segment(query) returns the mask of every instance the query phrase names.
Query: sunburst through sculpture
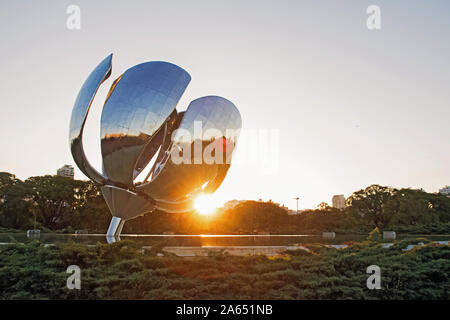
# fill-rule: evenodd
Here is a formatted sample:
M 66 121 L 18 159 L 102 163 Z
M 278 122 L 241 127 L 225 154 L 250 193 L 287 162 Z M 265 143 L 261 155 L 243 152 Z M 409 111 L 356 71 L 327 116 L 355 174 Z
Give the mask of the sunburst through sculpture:
M 98 172 L 88 161 L 83 148 L 82 137 L 87 116 L 94 97 L 100 85 L 110 76 L 112 68 L 112 53 L 96 67 L 85 81 L 78 95 L 73 108 L 70 125 L 69 142 L 74 161 L 84 174 L 99 185 L 105 200 L 113 216 L 106 237 L 114 238 L 120 235 L 124 222 L 157 209 L 172 213 L 193 211 L 196 205 L 202 207 L 195 201 L 214 192 L 221 184 L 229 168 L 241 127 L 241 117 L 237 108 L 227 99 L 217 96 L 209 96 L 201 97 L 191 102 L 185 111 L 177 112 L 176 106 L 191 79 L 190 75 L 180 67 L 167 62 L 155 61 L 139 64 L 127 70 L 113 82 L 106 98 L 101 117 L 101 131 L 102 173 Z M 136 177 L 143 172 L 150 162 L 152 166 L 142 183 L 135 183 Z

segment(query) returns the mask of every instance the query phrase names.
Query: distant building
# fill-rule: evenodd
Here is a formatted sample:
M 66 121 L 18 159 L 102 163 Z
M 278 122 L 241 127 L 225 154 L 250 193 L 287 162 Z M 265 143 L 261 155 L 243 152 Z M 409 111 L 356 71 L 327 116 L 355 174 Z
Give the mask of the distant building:
M 57 171 L 57 175 L 60 176 L 67 177 L 73 179 L 74 179 L 74 167 L 70 165 L 64 165 L 64 166 L 58 169 Z
M 332 198 L 332 207 L 339 209 L 344 209 L 346 207 L 345 200 L 345 196 L 343 195 L 334 195 Z
M 446 186 L 443 188 L 439 189 L 439 193 L 445 195 L 450 196 L 450 186 Z

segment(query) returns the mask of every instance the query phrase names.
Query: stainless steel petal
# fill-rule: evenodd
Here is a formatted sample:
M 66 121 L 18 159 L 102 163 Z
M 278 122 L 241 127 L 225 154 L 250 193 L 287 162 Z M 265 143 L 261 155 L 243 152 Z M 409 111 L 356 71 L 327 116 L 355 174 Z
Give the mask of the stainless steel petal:
M 172 113 L 190 81 L 191 77 L 186 71 L 176 65 L 165 62 L 148 62 L 133 67 L 127 70 L 115 84 L 115 86 L 105 104 L 101 119 L 101 146 L 104 172 L 114 184 L 128 188 L 133 186 L 133 180 L 158 149 L 156 143 L 160 140 L 158 134 L 166 120 Z M 139 163 L 139 159 L 143 153 L 146 159 Z M 154 146 L 146 147 L 155 140 Z
M 138 193 L 142 192 L 152 197 L 156 202 L 156 207 L 169 212 L 180 212 L 192 210 L 193 199 L 199 192 L 214 192 L 223 180 L 230 166 L 231 157 L 237 141 L 241 127 L 241 117 L 237 108 L 229 101 L 224 98 L 216 96 L 207 96 L 192 101 L 183 116 L 179 128 L 174 135 L 169 155 L 157 165 L 161 168 L 153 177 L 151 181 L 135 187 Z M 225 151 L 219 158 L 215 158 L 213 163 L 204 157 L 208 156 L 207 151 L 218 144 L 220 149 Z M 181 163 L 173 157 L 184 155 L 177 154 L 177 150 L 190 151 L 190 155 L 184 159 L 188 161 Z M 195 154 L 200 150 L 200 163 L 195 163 Z M 202 131 L 198 134 L 199 125 Z M 222 161 L 216 161 L 221 157 Z
M 94 181 L 101 184 L 105 183 L 107 181 L 107 177 L 98 172 L 88 161 L 84 152 L 82 140 L 83 132 L 87 116 L 94 97 L 99 87 L 111 74 L 111 68 L 112 54 L 110 54 L 94 69 L 84 83 L 79 92 L 72 111 L 69 134 L 69 143 L 71 148 L 71 152 L 75 162 L 81 171 L 88 177 Z
M 156 153 L 160 147 L 161 149 L 160 154 L 164 154 L 164 153 L 170 145 L 166 142 L 170 142 L 170 135 L 174 128 L 174 125 L 177 119 L 178 115 L 175 109 L 167 119 L 161 128 L 158 132 L 154 137 L 151 142 L 147 144 L 147 145 L 141 154 L 134 171 L 134 179 L 143 170 L 154 156 L 156 156 Z M 153 171 L 154 165 L 153 167 L 151 171 Z

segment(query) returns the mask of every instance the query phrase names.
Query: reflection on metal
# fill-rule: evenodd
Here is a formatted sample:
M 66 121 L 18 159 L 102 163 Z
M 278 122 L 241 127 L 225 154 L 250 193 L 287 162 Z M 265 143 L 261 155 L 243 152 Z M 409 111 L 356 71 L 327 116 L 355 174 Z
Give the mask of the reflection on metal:
M 101 191 L 113 216 L 107 235 L 109 243 L 116 241 L 126 221 L 157 209 L 169 212 L 185 212 L 192 211 L 195 198 L 199 193 L 212 193 L 220 186 L 231 164 L 231 158 L 236 145 L 241 125 L 241 117 L 239 111 L 230 101 L 218 96 L 207 96 L 192 101 L 185 112 L 178 112 L 175 108 L 191 79 L 190 75 L 183 69 L 173 64 L 165 62 L 148 62 L 137 65 L 129 69 L 113 82 L 106 99 L 101 116 L 101 148 L 103 161 L 101 174 L 89 164 L 83 149 L 82 139 L 85 122 L 94 97 L 99 87 L 110 76 L 112 55 L 108 55 L 91 73 L 80 90 L 73 109 L 70 125 L 69 141 L 75 162 L 83 173 L 101 186 Z M 134 180 L 150 162 L 154 163 L 143 183 L 135 185 Z
M 155 206 L 159 209 L 170 212 L 176 212 L 183 211 L 183 208 L 192 208 L 192 202 L 198 193 L 212 193 L 220 186 L 230 166 L 230 158 L 237 141 L 236 134 L 241 127 L 241 118 L 238 110 L 231 102 L 223 98 L 215 96 L 207 96 L 192 101 L 184 114 L 178 129 L 172 140 L 172 145 L 167 157 L 156 162 L 155 166 L 160 169 L 153 172 L 152 180 L 136 187 L 136 191 L 141 191 L 152 196 L 156 203 Z M 203 153 L 208 151 L 208 146 L 213 146 L 215 142 L 221 143 L 224 140 L 226 144 L 226 152 L 221 160 L 209 164 Z M 173 157 L 178 155 L 181 159 L 184 155 L 176 150 L 190 150 L 189 158 L 184 158 L 186 163 L 179 163 Z M 199 137 L 195 136 L 195 122 L 201 124 L 203 135 Z
M 84 127 L 88 113 L 94 97 L 99 87 L 111 74 L 111 67 L 112 53 L 100 63 L 91 73 L 83 85 L 76 99 L 72 112 L 70 124 L 69 139 L 72 155 L 76 164 L 83 173 L 92 180 L 102 184 L 108 180 L 90 165 L 87 159 L 83 149 L 82 139 Z
M 108 242 L 112 241 L 113 242 L 114 238 L 115 238 L 119 237 L 123 227 L 125 220 L 121 218 L 113 216 L 109 227 L 107 233 Z
M 109 243 L 113 243 L 117 241 L 120 241 L 120 235 L 122 231 L 125 221 L 126 220 L 115 216 L 114 215 L 111 221 L 106 236 L 108 244 Z
M 132 67 L 126 71 L 115 86 L 104 106 L 101 118 L 101 145 L 104 173 L 111 181 L 129 188 L 133 186 L 133 180 L 143 167 L 135 171 L 135 166 L 141 154 L 147 145 L 160 147 L 152 141 L 161 139 L 158 133 L 165 130 L 162 126 L 175 109 L 191 78 L 186 71 L 175 65 L 165 62 L 148 62 Z M 150 148 L 145 155 L 151 157 L 157 151 Z

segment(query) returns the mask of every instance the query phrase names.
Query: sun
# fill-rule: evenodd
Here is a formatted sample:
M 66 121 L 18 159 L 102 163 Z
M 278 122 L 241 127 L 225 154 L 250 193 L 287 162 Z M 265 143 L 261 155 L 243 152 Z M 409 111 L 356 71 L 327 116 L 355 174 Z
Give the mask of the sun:
M 204 194 L 197 197 L 194 205 L 197 212 L 202 215 L 207 216 L 208 216 L 214 213 L 217 208 L 217 207 L 213 198 L 209 195 L 204 195 Z

